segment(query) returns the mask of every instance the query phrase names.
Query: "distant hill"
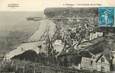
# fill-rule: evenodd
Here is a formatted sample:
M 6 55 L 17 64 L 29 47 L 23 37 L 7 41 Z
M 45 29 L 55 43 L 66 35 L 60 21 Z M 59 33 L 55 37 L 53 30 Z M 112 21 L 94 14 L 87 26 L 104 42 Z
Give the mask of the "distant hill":
M 44 11 L 45 15 L 50 18 L 55 17 L 74 17 L 72 16 L 77 17 L 75 16 L 85 17 L 96 16 L 98 12 L 96 11 L 98 11 L 97 8 L 71 8 L 67 7 L 69 8 L 63 8 L 65 7 L 61 8 L 63 7 L 59 8 L 46 8 Z

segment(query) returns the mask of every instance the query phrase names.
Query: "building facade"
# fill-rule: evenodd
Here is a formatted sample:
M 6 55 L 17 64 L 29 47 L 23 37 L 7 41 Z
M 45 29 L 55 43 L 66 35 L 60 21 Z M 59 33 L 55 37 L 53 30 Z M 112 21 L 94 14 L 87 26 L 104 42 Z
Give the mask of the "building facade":
M 90 70 L 95 71 L 93 70 L 105 72 L 110 72 L 110 65 L 108 61 L 105 56 L 102 56 L 96 63 L 97 57 L 97 56 L 92 58 L 82 57 L 81 65 L 81 69 L 88 70 Z

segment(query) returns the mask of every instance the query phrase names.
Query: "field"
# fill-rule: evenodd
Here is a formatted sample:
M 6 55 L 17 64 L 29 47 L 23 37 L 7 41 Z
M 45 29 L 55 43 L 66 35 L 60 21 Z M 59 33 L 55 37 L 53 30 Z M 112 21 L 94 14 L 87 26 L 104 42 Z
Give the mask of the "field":
M 70 68 L 60 66 L 50 65 L 46 65 L 46 66 L 42 64 L 38 63 L 34 63 L 29 61 L 25 61 L 13 60 L 15 61 L 5 62 L 7 61 L 1 62 L 0 67 L 0 73 L 104 73 L 102 72 L 92 71 L 94 72 L 83 70 L 77 70 L 73 68 L 70 69 Z

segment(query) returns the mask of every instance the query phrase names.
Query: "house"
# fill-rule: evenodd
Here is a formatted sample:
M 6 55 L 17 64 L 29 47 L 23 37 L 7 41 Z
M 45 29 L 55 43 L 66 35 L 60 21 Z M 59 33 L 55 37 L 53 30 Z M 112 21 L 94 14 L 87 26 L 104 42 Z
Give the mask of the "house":
M 90 34 L 90 40 L 92 40 L 99 37 L 103 36 L 103 32 L 93 32 L 91 33 Z
M 88 70 L 90 70 L 95 71 L 93 70 L 105 72 L 110 72 L 110 63 L 109 62 L 104 55 L 100 54 L 98 54 L 90 58 L 86 57 L 82 57 L 81 64 L 81 69 Z
M 114 58 L 113 59 L 113 64 L 115 64 L 115 51 L 112 51 L 112 54 Z
M 113 58 L 112 61 L 113 68 L 112 68 L 114 72 L 115 70 L 115 51 L 112 51 Z

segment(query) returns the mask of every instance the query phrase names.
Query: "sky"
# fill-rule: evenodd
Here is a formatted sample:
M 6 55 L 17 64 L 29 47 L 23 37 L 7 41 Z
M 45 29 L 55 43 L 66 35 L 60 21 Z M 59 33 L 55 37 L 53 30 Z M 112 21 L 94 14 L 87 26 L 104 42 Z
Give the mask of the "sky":
M 82 6 L 78 6 L 78 4 L 90 4 L 88 3 L 95 4 L 102 4 L 102 6 L 115 6 L 115 0 L 83 0 L 85 1 L 81 0 L 0 0 L 0 11 L 43 11 L 45 8 L 50 7 L 66 7 L 65 3 L 66 4 L 74 4 L 73 8 L 74 7 L 84 7 Z M 8 4 L 17 4 L 20 6 L 15 8 L 9 7 L 8 7 Z

